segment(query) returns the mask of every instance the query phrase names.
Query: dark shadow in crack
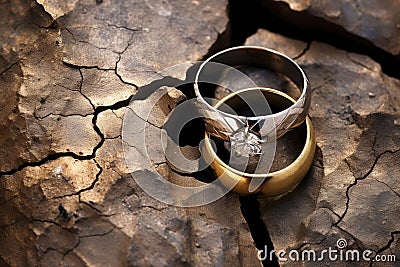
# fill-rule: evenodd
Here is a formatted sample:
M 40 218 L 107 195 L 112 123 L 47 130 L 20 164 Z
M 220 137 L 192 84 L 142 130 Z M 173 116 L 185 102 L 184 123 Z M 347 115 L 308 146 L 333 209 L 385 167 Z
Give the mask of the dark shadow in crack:
M 255 196 L 242 196 L 238 199 L 240 200 L 242 214 L 246 221 L 248 225 L 253 239 L 255 243 L 256 248 L 260 251 L 260 250 L 264 251 L 260 256 L 264 259 L 262 262 L 263 266 L 273 267 L 280 266 L 278 260 L 274 252 L 270 257 L 270 251 L 275 250 L 267 228 L 261 218 L 260 206 L 259 202 Z M 266 248 L 267 248 L 268 255 L 264 255 Z
M 380 64 L 384 73 L 395 78 L 400 79 L 400 74 L 398 71 L 400 68 L 400 56 L 392 54 L 378 47 L 370 41 L 348 31 L 341 26 L 310 14 L 305 11 L 297 11 L 291 10 L 288 4 L 283 2 L 272 0 L 252 0 L 248 1 L 230 0 L 231 14 L 232 39 L 234 45 L 241 45 L 259 28 L 263 28 L 270 31 L 292 38 L 307 42 L 316 41 L 326 43 L 350 52 L 367 55 Z

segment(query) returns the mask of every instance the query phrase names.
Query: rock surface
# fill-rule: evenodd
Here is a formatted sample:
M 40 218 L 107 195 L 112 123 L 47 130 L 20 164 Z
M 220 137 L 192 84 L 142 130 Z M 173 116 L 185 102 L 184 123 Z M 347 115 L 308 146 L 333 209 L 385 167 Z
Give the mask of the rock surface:
M 165 205 L 151 198 L 136 185 L 125 165 L 121 136 L 122 121 L 129 101 L 138 89 L 134 84 L 139 85 L 159 79 L 155 72 L 178 63 L 200 60 L 226 29 L 228 21 L 226 13 L 227 1 L 192 2 L 124 1 L 117 3 L 106 1 L 38 1 L 41 5 L 31 1 L 3 2 L 1 4 L 2 16 L 0 75 L 2 92 L 1 107 L 0 196 L 2 204 L 0 225 L 1 231 L 0 262 L 2 266 L 97 266 L 190 265 L 212 266 L 216 263 L 224 265 L 259 265 L 249 231 L 240 212 L 238 197 L 231 195 L 205 208 L 184 209 Z M 181 96 L 171 93 L 158 108 L 157 119 L 162 122 L 177 102 L 182 101 Z M 173 172 L 165 163 L 165 159 L 155 152 L 159 159 L 157 167 L 159 171 L 175 179 L 189 179 Z M 159 129 L 148 123 L 150 138 L 158 138 Z
M 227 1 L 94 1 L 17 0 L 1 1 L 0 36 L 0 87 L 3 96 L 0 100 L 0 230 L 0 266 L 260 266 L 252 237 L 241 213 L 238 195 L 230 194 L 205 207 L 181 208 L 164 204 L 152 198 L 137 185 L 132 177 L 149 178 L 157 172 L 170 181 L 185 185 L 197 185 L 213 178 L 212 173 L 182 174 L 171 169 L 157 144 L 161 135 L 161 127 L 172 109 L 185 98 L 181 91 L 171 88 L 155 107 L 151 117 L 142 120 L 150 146 L 148 152 L 153 161 L 147 164 L 140 155 L 133 161 L 134 165 L 127 168 L 124 156 L 121 128 L 131 98 L 139 95 L 140 107 L 146 107 L 154 95 L 145 84 L 152 82 L 171 87 L 170 78 L 155 73 L 173 65 L 202 59 L 211 51 L 221 46 L 221 39 L 229 40 Z M 313 167 L 296 190 L 278 200 L 260 198 L 262 217 L 269 230 L 276 249 L 302 248 L 320 250 L 335 246 L 338 239 L 347 239 L 349 249 L 369 249 L 380 255 L 395 254 L 399 260 L 399 215 L 400 103 L 400 82 L 383 74 L 379 65 L 366 56 L 349 53 L 321 43 L 308 44 L 259 29 L 245 44 L 269 46 L 297 59 L 309 76 L 313 89 L 313 98 L 310 114 L 316 131 L 318 147 Z M 392 27 L 397 15 L 377 9 L 373 11 L 364 0 L 358 8 L 354 33 L 367 38 L 394 54 L 398 54 L 398 31 Z M 291 1 L 291 8 L 312 13 L 348 27 L 348 14 L 331 2 Z M 262 86 L 274 84 L 294 96 L 299 94 L 290 82 L 271 79 L 264 71 L 251 69 L 245 72 Z M 182 148 L 193 159 L 199 155 L 193 140 L 199 138 L 190 130 Z M 320 266 L 320 262 L 289 262 L 286 266 Z M 181 65 L 178 75 L 169 75 L 180 79 L 191 64 Z M 375 19 L 381 15 L 392 20 Z M 258 233 L 252 228 L 253 238 Z
M 277 1 L 287 3 L 292 10 L 305 12 L 313 16 L 318 17 L 338 25 L 350 32 L 356 35 L 366 39 L 383 49 L 394 55 L 400 55 L 400 14 L 396 11 L 400 8 L 400 4 L 397 0 L 375 1 L 364 0 L 360 1 L 352 1 L 346 0 L 332 1 L 326 0 L 322 1 L 306 0 L 274 0 Z
M 269 230 L 276 249 L 310 248 L 320 251 L 336 245 L 336 240 L 343 237 L 348 243 L 347 249 L 371 250 L 377 253 L 389 245 L 394 245 L 393 236 L 400 228 L 395 214 L 399 214 L 398 171 L 399 154 L 400 126 L 398 122 L 400 118 L 400 82 L 382 73 L 379 65 L 367 57 L 342 51 L 325 44 L 313 42 L 308 50 L 297 60 L 308 75 L 313 88 L 310 115 L 315 128 L 318 150 L 314 165 L 308 175 L 294 192 L 278 200 L 262 200 L 263 218 Z M 248 43 L 279 49 L 284 52 L 292 53 L 294 47 L 300 46 L 297 41 L 261 30 L 249 39 Z M 305 263 L 305 266 L 320 266 L 310 263 Z M 292 262 L 287 266 L 298 266 Z M 262 79 L 258 84 L 263 85 Z
M 196 1 L 192 2 L 182 1 L 122 1 L 117 5 L 109 1 L 105 1 L 98 5 L 93 5 L 93 1 L 79 1 L 73 11 L 59 20 L 63 27 L 61 32 L 64 44 L 64 62 L 78 66 L 91 66 L 104 69 L 114 69 L 123 81 L 141 86 L 149 83 L 158 76 L 154 77 L 159 71 L 177 64 L 199 60 L 205 55 L 216 40 L 225 30 L 228 23 L 226 13 L 227 2 L 223 1 Z

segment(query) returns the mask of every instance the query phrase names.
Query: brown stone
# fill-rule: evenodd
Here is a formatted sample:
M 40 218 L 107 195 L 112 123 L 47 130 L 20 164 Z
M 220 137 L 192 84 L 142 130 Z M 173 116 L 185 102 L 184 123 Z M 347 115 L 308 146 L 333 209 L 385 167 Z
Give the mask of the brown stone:
M 399 229 L 396 219 L 398 212 L 398 190 L 396 174 L 398 157 L 400 128 L 396 123 L 399 117 L 399 81 L 384 75 L 379 65 L 367 57 L 342 51 L 322 43 L 312 43 L 309 49 L 297 60 L 308 75 L 312 86 L 312 101 L 310 116 L 315 128 L 318 146 L 321 150 L 321 154 L 317 153 L 315 165 L 307 176 L 293 192 L 278 200 L 262 200 L 263 218 L 269 230 L 276 249 L 286 249 L 303 247 L 303 249 L 312 248 L 320 251 L 336 244 L 336 239 L 345 238 L 348 242 L 348 249 L 368 249 L 377 251 L 384 247 L 392 238 L 391 234 Z M 298 42 L 270 33 L 266 34 L 261 31 L 249 39 L 260 40 L 258 44 L 270 47 L 278 46 L 284 54 L 286 49 L 290 52 L 292 47 L 296 47 Z M 317 162 L 321 162 L 323 166 L 317 167 Z M 305 266 L 314 266 L 311 262 Z
M 0 3 L 4 14 L 0 20 L 2 29 L 17 29 L 0 31 L 2 55 L 0 62 L 0 76 L 3 95 L 0 121 L 5 130 L 0 132 L 2 149 L 0 153 L 1 164 L 0 197 L 3 204 L 0 223 L 2 244 L 0 248 L 0 264 L 15 266 L 121 266 L 147 263 L 183 263 L 195 265 L 259 265 L 249 231 L 241 215 L 237 196 L 231 195 L 205 208 L 186 209 L 169 206 L 150 197 L 137 186 L 126 165 L 121 137 L 122 124 L 129 100 L 138 91 L 134 84 L 143 85 L 155 72 L 178 63 L 199 60 L 204 57 L 220 35 L 227 29 L 227 1 L 189 2 L 147 2 L 70 1 L 60 2 L 48 0 L 36 2 Z M 147 140 L 150 144 L 158 142 L 164 121 L 173 108 L 186 98 L 178 89 L 169 88 L 167 93 L 156 106 L 151 117 L 142 121 L 146 126 Z M 193 177 L 186 177 L 172 171 L 166 163 L 159 146 L 152 145 L 149 152 L 155 161 L 141 167 L 142 157 L 137 158 L 138 169 L 133 175 L 148 175 L 158 170 L 175 181 L 199 182 Z M 175 77 L 182 78 L 190 64 L 186 64 Z
M 349 1 L 345 0 L 335 1 L 323 0 L 325 1 L 299 0 L 278 0 L 278 1 L 287 3 L 292 10 L 305 12 L 311 15 L 328 21 L 338 25 L 350 32 L 354 34 L 370 41 L 379 47 L 395 55 L 400 55 L 400 17 L 397 11 L 400 7 L 399 2 L 394 0 L 384 1 L 370 1 L 366 0 L 358 1 Z
M 204 207 L 184 208 L 170 206 L 151 197 L 139 187 L 134 178 L 151 178 L 158 173 L 168 180 L 181 185 L 199 185 L 213 178 L 212 172 L 185 174 L 175 171 L 167 164 L 160 142 L 161 128 L 173 108 L 186 99 L 181 91 L 164 82 L 171 76 L 182 80 L 191 64 L 181 65 L 178 71 L 155 73 L 173 65 L 202 59 L 229 35 L 227 1 L 124 1 L 120 2 L 81 0 L 61 1 L 47 0 L 23 1 L 1 1 L 0 36 L 0 86 L 2 94 L 0 101 L 0 236 L 0 266 L 140 266 L 144 265 L 259 266 L 252 237 L 240 211 L 238 196 L 232 193 Z M 400 192 L 397 179 L 399 170 L 399 81 L 384 75 L 377 63 L 365 56 L 349 53 L 321 43 L 307 44 L 259 29 L 245 44 L 260 45 L 276 49 L 296 59 L 308 74 L 313 89 L 310 115 L 316 131 L 318 147 L 314 163 L 308 175 L 294 191 L 278 199 L 260 199 L 262 218 L 267 225 L 276 249 L 309 248 L 320 250 L 335 246 L 339 237 L 347 240 L 349 249 L 366 249 L 399 255 L 398 199 Z M 373 42 L 394 54 L 398 53 L 397 34 L 392 25 L 396 20 L 395 9 L 373 9 L 383 3 L 361 3 L 356 17 L 358 29 L 353 30 L 339 3 L 297 1 L 293 8 L 326 18 Z M 299 93 L 288 80 L 280 80 L 263 70 L 249 69 L 245 72 L 260 85 L 278 87 L 294 96 Z M 135 142 L 127 144 L 122 141 L 121 133 L 126 114 L 133 111 L 141 118 L 131 134 Z M 195 133 L 188 131 L 184 151 L 191 159 L 198 156 Z M 156 94 L 163 94 L 148 117 L 142 116 Z M 135 152 L 135 156 L 127 167 L 124 149 Z M 156 92 L 146 91 L 150 82 L 160 84 Z M 288 148 L 279 150 L 279 159 L 290 161 L 293 157 L 283 157 Z M 130 98 L 136 101 L 133 109 L 127 108 Z M 139 137 L 145 128 L 146 146 Z M 146 163 L 143 147 L 152 160 Z M 307 262 L 304 266 L 317 266 L 322 263 Z M 366 25 L 375 25 L 371 32 Z M 293 142 L 290 134 L 285 139 Z

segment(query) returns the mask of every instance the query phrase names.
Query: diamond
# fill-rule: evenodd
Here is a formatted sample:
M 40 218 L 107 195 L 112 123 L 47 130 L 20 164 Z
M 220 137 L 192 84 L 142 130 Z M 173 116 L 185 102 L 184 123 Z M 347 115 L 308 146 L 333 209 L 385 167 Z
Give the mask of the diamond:
M 231 150 L 235 156 L 239 157 L 243 156 L 248 157 L 261 154 L 262 150 L 261 145 L 262 141 L 257 134 L 250 131 L 248 126 L 238 130 L 231 134 L 230 138 L 230 142 Z

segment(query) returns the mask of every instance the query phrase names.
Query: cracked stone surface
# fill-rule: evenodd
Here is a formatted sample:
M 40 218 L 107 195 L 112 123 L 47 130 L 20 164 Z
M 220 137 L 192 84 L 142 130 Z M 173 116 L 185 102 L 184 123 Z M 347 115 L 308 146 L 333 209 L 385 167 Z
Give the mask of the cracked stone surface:
M 341 26 L 348 31 L 356 35 L 366 39 L 383 49 L 394 55 L 400 55 L 400 17 L 397 11 L 400 7 L 400 3 L 396 0 L 376 1 L 363 0 L 361 1 L 352 1 L 348 0 L 332 1 L 326 0 L 322 1 L 304 0 L 274 0 L 277 1 L 287 3 L 293 11 L 302 11 Z
M 64 62 L 79 66 L 91 66 L 103 69 L 115 69 L 124 81 L 140 86 L 151 82 L 157 72 L 177 64 L 200 60 L 208 51 L 219 35 L 225 31 L 228 22 L 226 13 L 227 1 L 206 1 L 133 1 L 122 1 L 117 5 L 111 2 L 106 1 L 99 5 L 94 5 L 92 1 L 80 1 L 76 4 L 75 9 L 59 20 L 62 24 L 62 35 L 64 46 Z
M 294 192 L 278 200 L 261 200 L 264 220 L 269 230 L 276 249 L 286 249 L 297 248 L 321 250 L 336 246 L 336 239 L 345 238 L 348 242 L 348 249 L 369 249 L 377 253 L 386 248 L 385 253 L 392 251 L 399 251 L 399 246 L 395 247 L 394 234 L 400 228 L 398 224 L 399 204 L 398 170 L 399 154 L 400 126 L 398 122 L 400 117 L 400 82 L 382 73 L 379 65 L 366 56 L 349 53 L 321 43 L 312 42 L 309 48 L 297 60 L 307 74 L 312 84 L 312 103 L 310 114 L 317 136 L 317 152 L 314 164 L 308 175 Z M 290 54 L 294 47 L 299 47 L 299 42 L 261 29 L 246 42 L 273 48 L 277 47 L 283 52 L 287 49 Z M 319 266 L 318 264 L 306 263 L 305 266 Z M 292 262 L 287 266 L 298 266 Z
M 3 97 L 1 101 L 0 199 L 2 204 L 0 226 L 0 266 L 97 266 L 188 265 L 215 266 L 213 264 L 259 266 L 249 230 L 240 212 L 238 196 L 232 195 L 206 207 L 187 209 L 168 206 L 151 198 L 136 185 L 124 162 L 121 135 L 123 118 L 131 97 L 136 94 L 138 87 L 163 68 L 179 63 L 201 59 L 227 28 L 226 1 L 191 2 L 123 1 L 116 3 L 105 1 L 49 1 L 22 1 L 12 2 L 4 1 L 0 4 L 4 14 L 0 25 L 16 31 L 0 31 L 1 44 L 0 75 Z M 176 90 L 169 92 L 155 108 L 155 112 L 146 127 L 150 143 L 160 138 L 160 127 L 173 107 L 185 98 Z M 150 152 L 156 159 L 154 163 L 157 170 L 172 179 L 183 181 L 196 179 L 176 174 L 169 167 L 157 146 Z M 143 169 L 133 175 L 146 175 L 150 172 Z
M 131 175 L 150 178 L 157 172 L 176 184 L 193 185 L 201 183 L 197 178 L 210 179 L 212 173 L 182 174 L 171 169 L 157 144 L 161 134 L 161 128 L 172 109 L 186 98 L 181 91 L 170 87 L 162 87 L 155 93 L 146 91 L 146 83 L 164 80 L 156 72 L 173 65 L 201 59 L 229 39 L 227 1 L 147 1 L 35 0 L 0 1 L 0 88 L 3 96 L 0 100 L 0 204 L 0 266 L 260 266 L 249 229 L 240 211 L 239 197 L 232 193 L 205 207 L 181 208 L 166 205 L 148 196 L 135 182 Z M 349 249 L 369 249 L 380 255 L 393 254 L 400 258 L 399 194 L 400 128 L 400 82 L 383 74 L 379 65 L 366 56 L 349 53 L 321 43 L 297 41 L 260 29 L 245 42 L 249 45 L 260 45 L 276 49 L 296 59 L 308 74 L 313 88 L 313 98 L 310 114 L 316 131 L 318 147 L 313 165 L 308 175 L 293 192 L 278 199 L 265 199 L 260 196 L 262 218 L 267 226 L 276 249 L 300 248 L 321 250 L 334 246 L 339 238 L 346 238 Z M 330 20 L 371 41 L 394 54 L 399 54 L 398 30 L 395 9 L 382 9 L 384 2 L 359 1 L 358 8 L 347 2 L 290 1 L 291 7 Z M 152 163 L 145 163 L 139 152 L 129 169 L 125 164 L 121 132 L 124 115 L 131 110 L 127 107 L 132 97 L 140 93 L 144 98 L 137 101 L 137 114 L 165 89 L 168 93 L 158 102 L 149 118 L 142 118 Z M 278 81 L 263 70 L 250 69 L 244 72 L 261 85 L 268 86 L 274 84 L 294 97 L 299 93 L 288 80 Z M 181 149 L 192 158 L 198 156 L 197 148 L 190 143 Z M 358 15 L 352 18 L 341 9 L 347 3 Z M 287 266 L 318 266 L 322 263 L 288 263 Z M 141 144 L 135 143 L 126 147 L 138 152 Z M 180 67 L 180 76 L 191 65 Z M 281 154 L 274 163 L 287 160 Z
M 115 100 L 119 100 L 126 99 L 132 95 L 136 92 L 136 87 L 125 83 L 121 81 L 114 71 L 99 71 L 96 69 L 82 69 L 82 85 L 81 90 L 82 94 L 88 98 L 95 108 L 101 106 L 109 106 L 115 103 Z

